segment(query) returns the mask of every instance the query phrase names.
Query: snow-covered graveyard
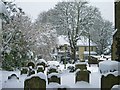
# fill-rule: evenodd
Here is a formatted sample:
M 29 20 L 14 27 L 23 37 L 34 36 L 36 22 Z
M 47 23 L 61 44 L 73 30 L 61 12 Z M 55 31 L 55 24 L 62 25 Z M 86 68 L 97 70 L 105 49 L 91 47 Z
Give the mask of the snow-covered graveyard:
M 64 64 L 60 63 L 57 61 L 48 61 L 46 62 L 42 59 L 41 58 L 40 62 L 45 62 L 46 64 L 45 70 L 44 71 L 44 67 L 45 66 L 39 65 L 33 69 L 32 68 L 32 66 L 28 66 L 36 72 L 32 73 L 28 76 L 28 71 L 27 74 L 22 74 L 21 71 L 18 70 L 14 71 L 6 71 L 0 70 L 0 82 L 1 84 L 0 89 L 5 88 L 20 88 L 24 89 L 25 85 L 25 80 L 29 79 L 35 76 L 39 76 L 41 78 L 45 80 L 46 84 L 46 89 L 64 88 L 68 89 L 79 88 L 88 88 L 101 89 L 101 81 L 102 75 L 107 76 L 108 74 L 112 74 L 116 76 L 120 75 L 119 71 L 117 66 L 119 66 L 119 63 L 114 61 L 109 60 L 100 62 L 99 65 L 99 66 L 96 64 L 92 64 L 90 67 L 87 62 L 78 62 L 75 64 L 66 64 L 66 69 Z M 90 71 L 90 72 L 88 76 L 90 77 L 88 78 L 81 75 L 80 77 L 86 78 L 89 80 L 85 81 L 84 79 L 80 80 L 79 77 L 77 82 L 76 80 L 76 73 L 80 71 L 83 69 L 84 72 L 85 71 L 87 70 Z M 76 67 L 76 65 L 86 65 L 86 69 L 85 68 L 77 69 L 73 70 L 68 67 Z M 48 79 L 52 77 L 53 76 L 57 76 L 55 77 L 59 78 L 59 82 L 55 81 L 50 81 L 50 79 Z M 118 90 L 119 85 L 114 85 L 115 88 L 111 88 Z M 37 72 L 38 68 L 39 68 L 43 69 L 43 71 L 41 71 Z M 50 72 L 50 69 L 56 69 L 56 71 L 54 71 Z M 111 61 L 112 63 L 112 64 L 110 63 Z M 107 62 L 107 66 L 106 64 Z M 101 73 L 100 71 L 101 69 Z M 35 81 L 34 83 L 36 83 Z

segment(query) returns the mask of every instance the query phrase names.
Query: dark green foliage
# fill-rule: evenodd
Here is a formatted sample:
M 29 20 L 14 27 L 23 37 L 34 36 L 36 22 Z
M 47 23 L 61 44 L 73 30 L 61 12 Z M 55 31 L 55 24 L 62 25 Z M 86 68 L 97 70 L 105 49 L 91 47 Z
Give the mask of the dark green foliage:
M 2 25 L 2 31 L 3 29 L 2 34 L 2 58 L 3 56 L 2 65 L 2 69 L 9 70 L 11 70 L 22 67 L 23 66 L 25 66 L 25 61 L 29 59 L 28 55 L 27 55 L 30 49 L 28 46 L 29 46 L 28 43 L 25 38 L 24 34 L 22 30 L 24 30 L 24 26 L 22 26 L 24 22 L 21 19 L 23 18 L 24 14 L 22 10 L 22 9 L 16 7 L 16 4 L 13 4 L 13 2 L 6 2 L 8 1 L 4 2 L 4 3 L 7 8 L 7 9 L 11 9 L 9 10 L 9 14 L 14 13 L 12 16 L 9 16 L 9 23 L 3 22 Z
M 24 66 L 22 65 L 26 62 L 24 61 L 28 59 L 28 58 L 27 54 L 28 50 L 26 46 L 27 45 L 25 41 L 23 39 L 22 33 L 18 32 L 19 33 L 16 33 L 9 43 L 8 43 L 10 48 L 11 48 L 10 52 L 9 53 L 5 51 L 3 51 L 3 59 L 4 59 L 2 63 L 2 68 L 7 70 L 11 68 L 20 68 L 22 66 Z M 9 46 L 5 45 L 4 48 L 8 47 Z M 19 34 L 19 36 L 16 35 Z

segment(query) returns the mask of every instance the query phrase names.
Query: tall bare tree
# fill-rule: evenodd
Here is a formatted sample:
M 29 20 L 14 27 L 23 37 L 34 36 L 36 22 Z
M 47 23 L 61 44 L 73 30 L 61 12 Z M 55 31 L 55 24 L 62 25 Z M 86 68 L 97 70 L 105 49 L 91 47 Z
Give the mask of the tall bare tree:
M 41 21 L 48 22 L 54 25 L 54 27 L 57 31 L 58 35 L 63 34 L 68 36 L 71 49 L 72 55 L 72 57 L 75 61 L 76 59 L 76 53 L 77 41 L 81 35 L 84 35 L 83 31 L 85 32 L 89 32 L 92 28 L 92 27 L 95 22 L 96 24 L 95 19 L 101 18 L 101 15 L 98 9 L 89 5 L 88 2 L 84 1 L 78 1 L 80 2 L 74 1 L 76 2 L 60 2 L 52 9 L 45 13 L 46 12 L 42 13 L 45 15 L 43 16 L 39 15 Z

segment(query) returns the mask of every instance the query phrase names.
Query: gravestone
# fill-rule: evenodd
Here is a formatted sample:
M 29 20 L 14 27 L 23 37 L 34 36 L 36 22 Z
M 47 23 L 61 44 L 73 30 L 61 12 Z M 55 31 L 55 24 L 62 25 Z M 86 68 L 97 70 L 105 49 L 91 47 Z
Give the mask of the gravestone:
M 47 74 L 56 73 L 58 73 L 58 69 L 57 71 L 58 68 L 55 66 L 49 66 L 48 69 Z
M 61 84 L 60 76 L 59 73 L 52 73 L 48 75 L 48 85 L 51 81 L 52 82 L 56 83 Z
M 75 68 L 78 69 L 83 70 L 87 70 L 86 64 L 84 63 L 79 63 L 75 65 Z
M 86 70 L 80 71 L 82 70 L 78 70 L 76 73 L 76 75 L 75 82 L 80 81 L 85 81 L 89 83 L 90 71 Z
M 21 83 L 18 76 L 16 75 L 18 74 L 10 74 L 12 75 L 8 76 L 8 80 L 4 81 L 4 84 L 2 86 L 2 90 L 13 89 L 18 88 L 22 88 L 21 85 Z
M 33 66 L 31 67 L 34 68 L 35 68 L 35 63 L 32 61 L 31 61 L 27 63 L 27 67 Z
M 24 82 L 24 90 L 46 90 L 46 78 L 45 74 L 40 72 L 41 73 L 35 74 L 37 75 L 33 75 L 31 76 L 26 78 Z
M 18 78 L 16 74 L 10 74 L 12 75 L 8 76 L 8 80 L 14 78 L 15 79 L 19 79 L 19 76 Z
M 42 65 L 43 67 L 44 65 L 44 71 L 47 65 L 47 62 L 43 59 L 39 59 L 36 64 L 36 66 Z
M 44 67 L 40 65 L 41 66 L 37 66 L 37 73 L 42 72 L 44 73 Z
M 37 66 L 43 66 L 45 71 L 46 64 L 44 62 L 40 62 L 35 65 Z

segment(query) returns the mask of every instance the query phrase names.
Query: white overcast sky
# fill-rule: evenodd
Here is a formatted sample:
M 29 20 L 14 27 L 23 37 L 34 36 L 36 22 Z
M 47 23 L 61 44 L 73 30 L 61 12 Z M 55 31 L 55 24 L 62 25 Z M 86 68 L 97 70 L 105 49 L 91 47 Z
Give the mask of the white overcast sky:
M 49 10 L 49 9 L 54 7 L 56 3 L 60 1 L 65 1 L 63 0 L 15 0 L 18 6 L 20 6 L 26 13 L 26 14 L 32 18 L 32 20 L 36 19 L 38 15 L 40 12 Z M 95 7 L 99 8 L 100 11 L 104 19 L 108 20 L 114 23 L 114 0 L 86 0 L 93 6 L 97 6 Z

